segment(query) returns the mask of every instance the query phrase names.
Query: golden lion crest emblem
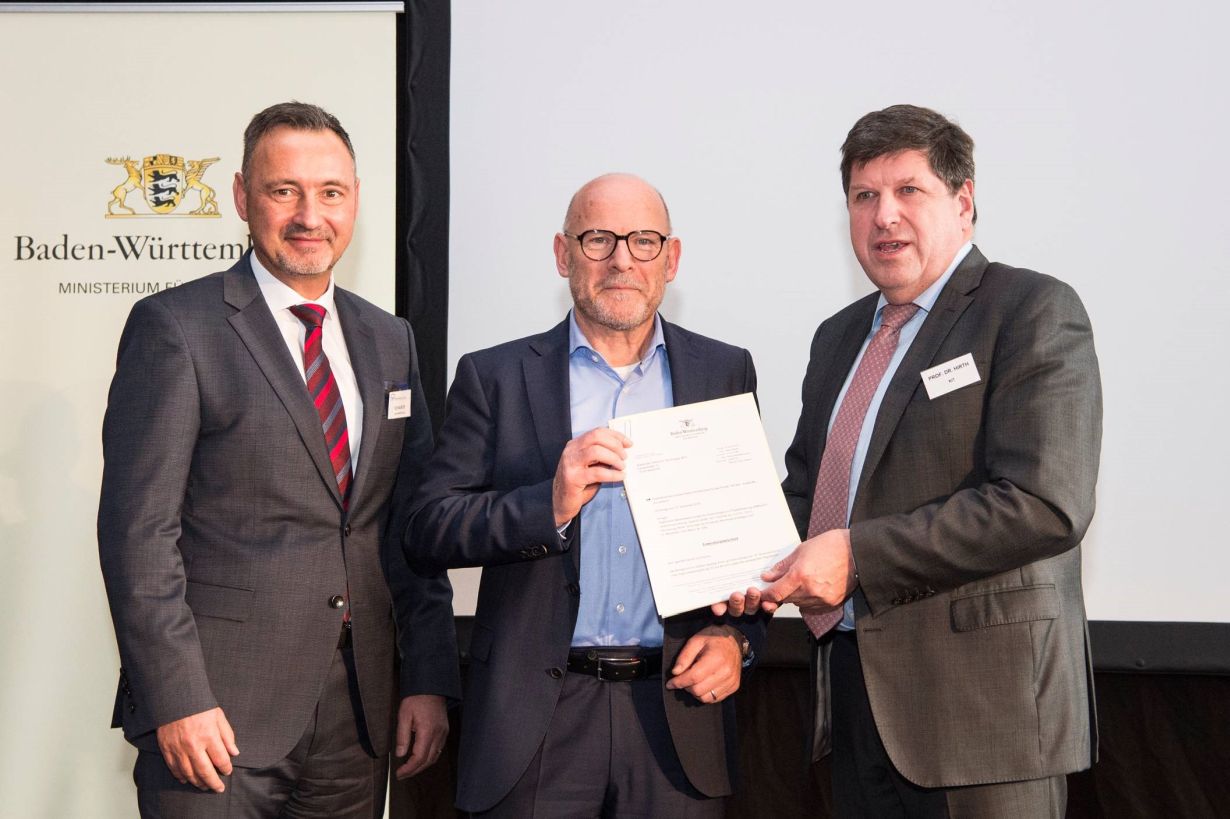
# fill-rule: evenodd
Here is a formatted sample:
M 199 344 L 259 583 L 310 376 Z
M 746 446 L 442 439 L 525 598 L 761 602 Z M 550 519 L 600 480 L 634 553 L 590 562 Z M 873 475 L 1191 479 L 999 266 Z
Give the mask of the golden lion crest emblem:
M 108 157 L 105 161 L 110 164 L 123 167 L 127 174 L 126 179 L 112 190 L 110 200 L 107 204 L 106 218 L 123 218 L 161 216 L 181 216 L 215 218 L 220 217 L 214 189 L 203 182 L 202 177 L 209 167 L 219 161 L 218 157 L 195 160 L 188 160 L 171 154 L 155 154 L 144 158 L 140 164 L 130 157 Z M 149 212 L 140 213 L 128 204 L 129 195 L 140 189 Z M 197 207 L 185 214 L 175 212 L 186 198 L 197 200 Z M 199 193 L 199 198 L 187 196 L 192 191 Z

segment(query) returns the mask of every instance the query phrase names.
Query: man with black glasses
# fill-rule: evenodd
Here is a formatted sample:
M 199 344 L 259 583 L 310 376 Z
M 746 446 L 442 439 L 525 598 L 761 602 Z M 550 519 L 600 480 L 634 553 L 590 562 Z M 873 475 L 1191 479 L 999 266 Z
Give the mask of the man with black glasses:
M 681 247 L 660 194 L 640 178 L 612 173 L 589 182 L 574 195 L 554 244 L 558 273 L 568 280 L 575 308 L 551 331 L 464 356 L 459 363 L 437 449 L 414 501 L 406 557 L 421 570 L 484 566 L 470 652 L 469 683 L 461 744 L 458 806 L 486 817 L 566 817 L 620 815 L 720 817 L 733 786 L 735 755 L 733 695 L 764 634 L 762 619 L 719 617 L 703 609 L 659 621 L 622 484 L 626 438 L 606 427 L 610 417 L 754 391 L 756 375 L 748 352 L 672 326 L 656 314 L 667 284 L 676 277 Z

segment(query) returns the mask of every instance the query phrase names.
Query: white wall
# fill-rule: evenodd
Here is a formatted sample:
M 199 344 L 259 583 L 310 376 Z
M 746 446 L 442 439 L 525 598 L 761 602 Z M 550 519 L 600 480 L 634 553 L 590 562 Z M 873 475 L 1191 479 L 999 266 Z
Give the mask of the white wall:
M 771 445 L 779 460 L 793 434 L 808 343 L 818 322 L 870 289 L 849 248 L 838 168 L 840 143 L 860 114 L 902 101 L 930 106 L 957 120 L 977 141 L 978 244 L 990 258 L 1050 273 L 1075 285 L 1092 316 L 1102 368 L 1106 410 L 1098 513 L 1085 550 L 1087 603 L 1094 619 L 1230 621 L 1223 581 L 1229 567 L 1221 518 L 1229 444 L 1222 430 L 1230 388 L 1226 353 L 1230 272 L 1224 249 L 1230 185 L 1225 155 L 1229 61 L 1223 39 L 1230 15 L 1221 5 L 1183 0 L 1161 6 L 1036 0 L 1030 3 L 749 3 L 722 1 L 508 4 L 490 1 L 453 3 L 450 368 L 464 352 L 548 328 L 564 315 L 569 297 L 552 264 L 551 240 L 574 188 L 599 173 L 618 169 L 640 173 L 663 190 L 684 245 L 681 271 L 662 308 L 671 321 L 752 349 L 760 375 L 760 401 Z M 458 612 L 473 611 L 474 574 L 459 578 Z

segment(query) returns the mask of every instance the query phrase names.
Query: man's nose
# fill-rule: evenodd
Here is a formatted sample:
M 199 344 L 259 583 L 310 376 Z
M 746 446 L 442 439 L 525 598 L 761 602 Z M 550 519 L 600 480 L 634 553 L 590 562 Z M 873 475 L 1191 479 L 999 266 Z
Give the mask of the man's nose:
M 626 270 L 631 268 L 635 260 L 631 254 L 629 244 L 628 246 L 629 238 L 616 239 L 614 250 L 608 260 L 611 265 L 620 270 Z
M 298 207 L 296 211 L 296 221 L 304 227 L 308 229 L 314 229 L 322 224 L 321 212 L 321 205 L 313 196 L 305 196 L 300 199 Z
M 898 223 L 900 218 L 898 203 L 895 196 L 890 195 L 878 196 L 875 216 L 876 222 L 876 226 L 883 229 L 892 227 Z

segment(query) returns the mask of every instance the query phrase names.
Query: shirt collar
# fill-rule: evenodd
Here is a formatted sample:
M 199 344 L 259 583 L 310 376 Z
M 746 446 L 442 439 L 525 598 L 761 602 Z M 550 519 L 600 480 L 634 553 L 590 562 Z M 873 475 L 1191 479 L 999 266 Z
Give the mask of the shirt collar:
M 967 241 L 957 252 L 952 261 L 942 276 L 911 302 L 920 308 L 919 313 L 929 313 L 934 306 L 941 292 L 956 269 L 972 249 L 972 241 Z M 887 305 L 887 301 L 882 292 L 877 303 L 876 316 L 876 322 L 880 320 L 883 307 Z
M 569 355 L 571 356 L 579 349 L 583 349 L 597 355 L 601 356 L 590 343 L 576 322 L 574 310 L 569 310 Z M 655 312 L 653 328 L 647 352 L 639 363 L 643 364 L 651 360 L 659 349 L 665 349 L 665 343 L 660 316 Z
M 317 304 L 325 308 L 327 317 L 332 316 L 336 318 L 334 303 L 334 281 L 331 275 L 327 289 L 318 299 L 308 300 L 278 279 L 263 266 L 255 252 L 250 255 L 251 267 L 266 303 L 273 313 L 296 305 L 308 302 Z

